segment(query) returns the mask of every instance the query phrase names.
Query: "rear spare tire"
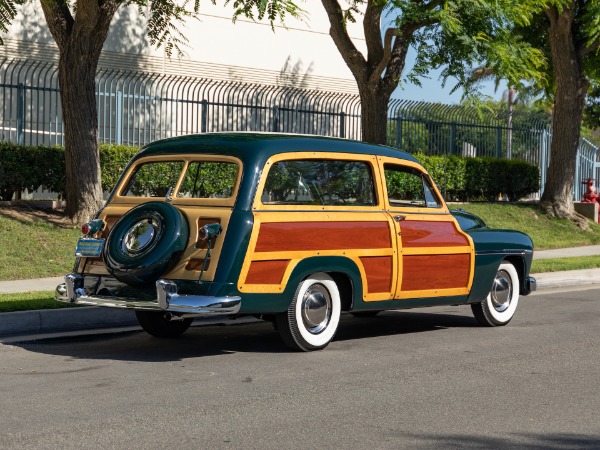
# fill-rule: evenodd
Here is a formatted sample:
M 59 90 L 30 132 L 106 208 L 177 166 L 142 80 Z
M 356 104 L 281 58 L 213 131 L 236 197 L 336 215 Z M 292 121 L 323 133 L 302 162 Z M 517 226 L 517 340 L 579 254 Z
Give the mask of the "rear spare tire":
M 177 208 L 165 202 L 149 202 L 140 205 L 130 210 L 114 225 L 109 234 L 104 248 L 103 255 L 108 272 L 120 281 L 133 286 L 138 286 L 152 283 L 163 274 L 172 269 L 179 260 L 187 245 L 189 234 L 189 226 L 187 220 Z

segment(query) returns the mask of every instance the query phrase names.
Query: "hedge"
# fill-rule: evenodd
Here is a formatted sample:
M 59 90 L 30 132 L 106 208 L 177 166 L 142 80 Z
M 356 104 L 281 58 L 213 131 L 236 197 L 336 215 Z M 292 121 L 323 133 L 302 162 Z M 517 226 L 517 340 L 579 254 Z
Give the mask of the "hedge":
M 33 191 L 42 186 L 51 191 L 60 193 L 64 192 L 65 181 L 64 152 L 62 148 L 56 147 L 26 147 L 8 143 L 0 143 L 0 199 L 5 200 L 10 200 L 15 192 L 20 192 L 26 190 Z
M 59 197 L 64 198 L 65 188 L 65 169 L 64 148 L 58 147 L 36 146 L 38 147 L 20 146 L 12 143 L 0 142 L 0 200 L 10 200 L 15 192 L 32 191 L 42 188 L 52 192 L 58 193 Z M 100 144 L 100 158 L 102 170 L 102 187 L 104 191 L 111 191 L 127 163 L 140 148 L 134 147 Z
M 499 194 L 506 194 L 511 201 L 516 201 L 529 195 L 539 191 L 540 184 L 539 177 L 539 170 L 536 166 L 524 161 L 481 157 L 476 158 L 453 156 L 432 156 L 421 154 L 414 155 L 424 166 L 436 183 L 441 192 L 445 192 L 446 201 L 475 201 L 479 200 L 492 201 L 496 200 Z
M 456 156 L 431 156 L 417 153 L 416 158 L 423 164 L 447 199 L 453 201 L 484 200 L 495 200 L 500 193 L 505 194 L 513 201 L 539 191 L 539 172 L 536 166 L 522 161 L 491 158 L 468 158 Z M 20 192 L 25 190 L 34 191 L 41 187 L 64 197 L 65 187 L 65 173 L 64 152 L 61 147 L 29 147 L 8 143 L 0 143 L 0 197 L 4 200 L 10 200 L 15 192 Z M 102 187 L 104 191 L 111 191 L 127 163 L 139 149 L 134 147 L 100 144 L 100 158 L 102 170 Z

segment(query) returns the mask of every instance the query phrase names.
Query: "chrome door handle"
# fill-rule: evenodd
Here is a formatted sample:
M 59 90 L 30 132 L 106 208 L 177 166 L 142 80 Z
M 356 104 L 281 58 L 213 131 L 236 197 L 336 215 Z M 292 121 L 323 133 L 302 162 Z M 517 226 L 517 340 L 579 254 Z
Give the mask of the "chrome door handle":
M 400 215 L 396 215 L 395 217 L 394 215 L 394 219 L 397 223 L 398 222 L 402 221 L 406 219 L 406 216 Z

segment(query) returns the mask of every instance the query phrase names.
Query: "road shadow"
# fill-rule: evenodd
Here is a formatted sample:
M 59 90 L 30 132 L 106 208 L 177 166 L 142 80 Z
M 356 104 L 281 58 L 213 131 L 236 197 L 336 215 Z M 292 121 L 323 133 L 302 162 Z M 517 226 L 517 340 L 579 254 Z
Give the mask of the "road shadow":
M 183 359 L 240 353 L 287 353 L 294 352 L 284 345 L 278 333 L 270 322 L 244 323 L 239 325 L 235 324 L 191 327 L 182 337 L 170 339 L 159 339 L 140 331 L 70 337 L 52 338 L 36 341 L 10 344 L 32 352 L 81 359 L 135 361 L 142 362 L 179 361 Z M 385 311 L 375 317 L 360 318 L 347 314 L 343 315 L 338 332 L 332 342 L 351 341 L 387 336 L 430 332 L 453 328 L 476 327 L 477 323 L 472 317 L 450 314 Z
M 447 450 L 458 449 L 489 450 L 487 449 L 508 450 L 518 449 L 539 450 L 596 450 L 600 448 L 600 434 L 547 433 L 543 434 L 533 433 L 508 433 L 502 436 L 482 436 L 462 434 L 450 435 L 400 433 L 402 440 L 411 439 L 411 448 L 416 449 L 443 449 Z

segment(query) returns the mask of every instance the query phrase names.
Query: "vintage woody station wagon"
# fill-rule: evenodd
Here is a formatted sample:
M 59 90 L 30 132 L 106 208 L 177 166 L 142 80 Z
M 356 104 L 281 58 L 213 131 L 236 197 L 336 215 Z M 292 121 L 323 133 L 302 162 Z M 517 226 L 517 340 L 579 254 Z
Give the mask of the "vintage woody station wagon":
M 153 336 L 168 337 L 184 333 L 194 317 L 217 315 L 255 315 L 274 322 L 288 346 L 306 351 L 323 348 L 333 339 L 343 311 L 359 315 L 373 315 L 382 310 L 469 303 L 478 322 L 489 326 L 506 325 L 514 315 L 520 297 L 535 289 L 535 280 L 529 276 L 534 246 L 528 236 L 515 231 L 488 229 L 480 219 L 462 211 L 450 212 L 428 174 L 413 156 L 391 148 L 338 139 L 276 134 L 219 133 L 180 137 L 155 142 L 142 149 L 128 165 L 103 209 L 83 228 L 73 273 L 57 289 L 56 300 L 134 310 L 142 327 Z

